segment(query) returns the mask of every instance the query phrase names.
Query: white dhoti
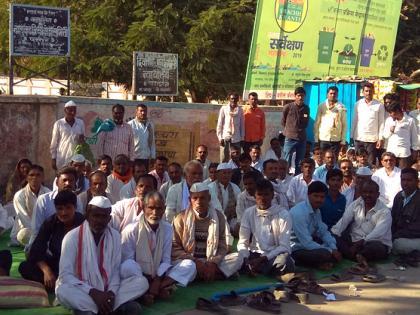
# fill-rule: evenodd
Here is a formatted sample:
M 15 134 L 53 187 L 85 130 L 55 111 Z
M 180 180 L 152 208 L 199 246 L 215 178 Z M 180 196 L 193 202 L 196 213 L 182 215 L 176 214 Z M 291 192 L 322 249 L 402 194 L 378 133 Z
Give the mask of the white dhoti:
M 197 275 L 196 265 L 193 260 L 187 259 L 182 260 L 174 262 L 174 267 L 172 267 L 168 273 L 168 276 L 179 283 L 180 285 L 185 287 L 189 283 L 193 281 Z M 232 253 L 225 256 L 222 261 L 218 265 L 218 267 L 223 274 L 227 278 L 231 276 L 240 269 L 243 263 L 243 257 L 236 253 Z
M 98 308 L 92 298 L 78 286 L 65 283 L 57 285 L 56 292 L 57 299 L 60 301 L 60 304 L 70 309 L 98 313 Z M 136 276 L 132 276 L 121 280 L 119 290 L 115 294 L 115 298 L 114 311 L 123 304 L 129 301 L 136 299 L 144 294 L 148 288 L 148 280 L 142 276 L 140 277 Z

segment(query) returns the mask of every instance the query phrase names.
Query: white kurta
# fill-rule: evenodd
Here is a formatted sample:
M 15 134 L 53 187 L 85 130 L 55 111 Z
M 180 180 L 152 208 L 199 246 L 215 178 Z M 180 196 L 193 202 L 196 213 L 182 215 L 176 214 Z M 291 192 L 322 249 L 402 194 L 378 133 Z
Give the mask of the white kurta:
M 418 132 L 415 120 L 411 117 L 404 113 L 403 119 L 400 121 L 397 120 L 395 121 L 390 117 L 387 118 L 385 122 L 384 133 L 384 138 L 388 140 L 387 143 L 387 151 L 395 154 L 399 158 L 403 158 L 411 156 L 411 150 L 419 150 L 418 137 Z M 394 132 L 391 132 L 391 128 L 394 128 Z
M 124 185 L 124 183 L 112 174 L 110 174 L 107 178 L 107 184 L 106 193 L 110 196 L 110 200 L 112 204 L 114 204 L 118 201 L 120 200 L 120 192 L 122 188 Z
M 137 243 L 139 235 L 139 222 L 134 222 L 126 227 L 121 233 L 122 241 L 122 261 L 130 260 L 137 261 L 136 252 Z M 156 274 L 159 277 L 165 274 L 171 266 L 171 254 L 172 244 L 173 230 L 172 225 L 167 222 L 162 221 L 162 226 L 164 230 L 164 237 L 162 251 L 162 259 Z M 153 249 L 156 247 L 156 240 L 158 231 L 155 232 L 151 230 L 148 233 L 149 239 L 149 243 Z M 139 258 L 140 262 L 143 259 Z
M 319 181 L 318 177 L 313 176 L 311 182 L 308 184 L 303 178 L 303 174 L 299 174 L 291 179 L 287 193 L 287 197 L 290 205 L 292 206 L 297 204 L 302 201 L 305 201 L 307 198 L 307 193 L 309 184 L 315 181 Z
M 98 313 L 98 307 L 89 295 L 89 291 L 93 288 L 100 290 L 105 290 L 88 279 L 79 279 L 77 272 L 77 264 L 79 241 L 79 230 L 83 225 L 70 231 L 63 239 L 59 270 L 59 276 L 57 280 L 55 292 L 58 300 L 61 304 L 73 310 L 88 311 Z M 108 283 L 107 290 L 112 291 L 115 295 L 115 299 L 114 310 L 126 302 L 136 299 L 146 292 L 148 288 L 148 281 L 143 277 L 134 276 L 123 279 L 120 278 L 121 258 L 121 239 L 119 233 L 108 226 L 107 231 L 110 244 L 104 244 L 104 267 L 107 273 Z M 86 277 L 87 272 L 100 276 L 99 267 L 99 254 L 100 250 L 94 241 L 86 242 L 85 236 L 83 239 L 83 246 L 91 246 L 92 255 L 91 256 L 92 260 L 86 262 L 86 257 L 82 257 L 82 267 L 84 271 L 83 275 Z M 101 283 L 101 278 L 95 281 Z
M 291 253 L 290 238 L 292 227 L 292 220 L 288 211 L 281 208 L 277 208 L 277 213 L 271 215 L 265 216 L 258 215 L 256 205 L 246 210 L 241 221 L 240 236 L 238 243 L 238 252 L 244 257 L 248 257 L 250 251 L 256 252 L 266 256 L 268 260 L 272 259 L 282 253 Z M 272 205 L 272 209 L 278 207 L 277 205 Z M 273 231 L 276 229 L 277 236 Z M 252 241 L 250 244 L 250 240 L 252 234 Z
M 127 199 L 135 197 L 135 193 L 136 183 L 133 177 L 131 180 L 126 184 L 124 184 L 120 190 L 120 200 Z
M 33 208 L 28 210 L 27 205 L 35 205 L 39 195 L 40 196 L 51 191 L 45 186 L 41 186 L 38 195 L 34 194 L 29 188 L 28 194 L 26 194 L 26 186 L 17 192 L 14 196 L 13 202 L 16 213 L 14 228 L 12 229 L 11 238 L 12 240 L 16 240 L 17 234 L 23 229 L 31 229 Z M 26 200 L 27 197 L 31 200 Z
M 133 197 L 135 198 L 125 199 L 118 202 L 112 206 L 111 216 L 112 218 L 110 224 L 116 231 L 122 232 L 130 223 L 137 222 L 142 212 L 142 209 L 138 197 Z
M 52 138 L 50 147 L 50 151 L 52 159 L 56 159 L 56 164 L 58 169 L 63 167 L 70 163 L 71 158 L 74 154 L 74 150 L 77 144 L 77 141 L 80 135 L 85 135 L 85 126 L 83 120 L 76 118 L 72 127 L 66 122 L 65 118 L 61 118 L 54 123 L 52 134 Z
M 133 130 L 134 138 L 134 159 L 152 159 L 156 158 L 156 151 L 154 125 L 149 119 L 145 124 L 142 123 L 135 118 L 127 122 Z M 150 135 L 152 138 L 150 147 L 149 143 L 149 139 Z
M 391 212 L 379 199 L 376 203 L 374 207 L 365 214 L 365 205 L 362 197 L 360 197 L 349 205 L 346 209 L 341 219 L 331 228 L 331 232 L 337 236 L 341 236 L 341 233 L 346 230 L 349 224 L 351 224 L 350 233 L 352 241 L 356 242 L 363 239 L 365 242 L 372 241 L 379 241 L 390 248 L 392 247 L 392 236 L 391 231 L 392 219 Z
M 398 192 L 402 190 L 401 185 L 401 171 L 398 167 L 394 167 L 394 169 L 389 176 L 386 172 L 383 167 L 375 171 L 371 179 L 378 183 L 380 189 L 380 193 L 381 197 L 388 208 L 392 208 L 394 198 Z

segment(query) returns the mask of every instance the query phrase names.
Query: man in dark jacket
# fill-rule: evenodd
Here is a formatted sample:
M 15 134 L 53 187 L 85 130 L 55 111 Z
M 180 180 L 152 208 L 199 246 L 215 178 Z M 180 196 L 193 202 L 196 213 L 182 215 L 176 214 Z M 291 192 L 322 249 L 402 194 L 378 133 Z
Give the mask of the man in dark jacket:
M 409 254 L 415 251 L 420 251 L 420 191 L 418 188 L 418 174 L 416 170 L 411 168 L 406 168 L 401 171 L 401 186 L 403 190 L 401 191 L 395 196 L 392 208 L 392 217 L 393 221 L 392 225 L 393 251 L 394 254 Z
M 283 111 L 283 115 L 281 123 L 285 137 L 285 141 L 283 151 L 283 158 L 291 165 L 293 153 L 296 152 L 295 165 L 298 166 L 305 155 L 306 145 L 306 130 L 309 120 L 309 107 L 304 104 L 305 90 L 301 87 L 295 88 L 295 101 L 286 105 Z M 296 167 L 295 175 L 300 174 L 300 168 Z

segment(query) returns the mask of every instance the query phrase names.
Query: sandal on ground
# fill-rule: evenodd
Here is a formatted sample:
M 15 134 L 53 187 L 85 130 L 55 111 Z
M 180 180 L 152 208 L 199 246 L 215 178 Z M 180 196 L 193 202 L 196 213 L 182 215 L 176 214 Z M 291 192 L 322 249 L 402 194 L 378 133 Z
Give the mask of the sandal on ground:
M 219 304 L 226 307 L 233 306 L 242 305 L 246 303 L 246 299 L 237 294 L 235 291 L 231 291 L 230 293 L 226 295 L 222 295 L 219 300 Z
M 265 312 L 275 314 L 280 314 L 281 310 L 281 303 L 275 301 L 267 294 L 263 292 L 260 293 L 252 295 L 247 298 L 247 306 L 251 308 L 259 310 Z
M 357 265 L 350 267 L 347 271 L 352 274 L 357 275 L 364 275 L 370 273 L 374 273 L 376 272 L 376 268 L 372 267 L 367 267 L 361 264 L 357 264 Z
M 336 274 L 332 274 L 330 278 L 330 280 L 334 281 L 335 282 L 343 282 L 349 280 L 353 278 L 353 275 L 347 272 L 343 272 L 343 273 Z
M 317 283 L 314 281 L 310 281 L 308 282 L 302 282 L 298 287 L 299 290 L 302 291 L 309 293 L 320 295 L 323 295 L 324 291 L 326 293 L 330 292 L 327 289 L 321 286 Z
M 380 274 L 367 274 L 362 277 L 363 281 L 373 283 L 377 283 L 385 281 L 386 277 L 384 275 Z
M 228 311 L 219 306 L 216 302 L 203 298 L 198 298 L 196 302 L 196 309 L 206 311 L 220 314 L 224 315 L 228 314 Z

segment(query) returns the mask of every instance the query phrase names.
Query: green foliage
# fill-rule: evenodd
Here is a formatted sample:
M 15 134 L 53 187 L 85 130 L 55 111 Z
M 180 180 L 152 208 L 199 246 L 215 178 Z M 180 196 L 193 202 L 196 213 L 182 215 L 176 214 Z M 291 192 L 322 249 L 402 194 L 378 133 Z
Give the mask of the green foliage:
M 209 96 L 216 97 L 224 96 L 229 89 L 241 90 L 245 76 L 248 50 L 250 45 L 256 0 L 179 0 L 175 1 L 159 0 L 81 0 L 75 1 L 43 0 L 17 1 L 18 2 L 52 6 L 68 6 L 71 10 L 71 56 L 72 64 L 71 79 L 83 82 L 115 81 L 129 87 L 131 83 L 132 67 L 132 52 L 137 50 L 179 53 L 180 93 L 188 89 L 197 101 L 205 101 Z M 31 57 L 19 57 L 18 63 L 35 70 L 44 70 L 54 66 L 59 66 L 47 73 L 51 76 L 62 79 L 66 77 L 65 58 Z M 0 0 L 0 60 L 0 73 L 8 74 L 8 1 Z M 23 75 L 27 73 L 21 69 L 15 74 Z
M 420 53 L 419 55 L 420 47 L 420 2 L 415 0 L 405 0 L 402 7 L 401 14 L 394 55 L 393 68 L 393 75 L 396 76 L 403 74 L 409 76 L 416 70 L 420 69 Z

